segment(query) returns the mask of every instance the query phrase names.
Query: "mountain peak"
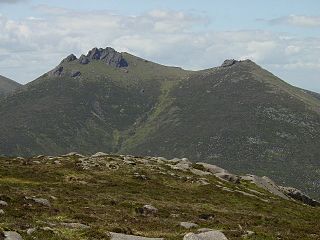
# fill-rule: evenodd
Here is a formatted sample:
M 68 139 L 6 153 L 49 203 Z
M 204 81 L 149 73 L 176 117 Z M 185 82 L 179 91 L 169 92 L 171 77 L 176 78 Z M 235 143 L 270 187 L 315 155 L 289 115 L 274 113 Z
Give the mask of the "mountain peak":
M 228 67 L 233 65 L 238 62 L 240 62 L 234 59 L 227 59 L 222 63 L 221 67 Z
M 96 60 L 105 62 L 108 65 L 119 68 L 123 67 L 127 67 L 128 65 L 127 61 L 123 58 L 122 54 L 110 47 L 106 47 L 105 49 L 101 48 L 96 48 L 96 47 L 91 50 L 90 50 L 86 56 L 83 55 L 80 63 L 84 64 L 88 64 L 90 62 Z
M 86 54 L 88 55 L 81 55 L 79 59 L 73 54 L 71 54 L 64 59 L 63 59 L 61 63 L 66 63 L 78 60 L 79 64 L 88 64 L 93 61 L 101 61 L 106 63 L 107 65 L 118 68 L 126 67 L 128 66 L 128 62 L 123 58 L 122 53 L 117 52 L 116 50 L 110 47 L 106 47 L 105 49 L 95 47 Z

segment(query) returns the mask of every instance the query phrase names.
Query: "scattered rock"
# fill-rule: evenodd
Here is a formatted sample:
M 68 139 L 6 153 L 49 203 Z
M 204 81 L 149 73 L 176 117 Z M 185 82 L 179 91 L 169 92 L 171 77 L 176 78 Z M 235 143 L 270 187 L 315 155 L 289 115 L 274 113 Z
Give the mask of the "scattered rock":
M 197 234 L 193 233 L 189 233 L 184 236 L 183 240 L 228 240 L 224 234 L 222 232 L 218 231 L 208 231 L 206 232 L 202 232 Z
M 164 238 L 150 238 L 138 236 L 122 234 L 123 233 L 117 233 L 112 232 L 108 233 L 110 234 L 110 240 L 164 240 Z
M 199 217 L 200 219 L 205 220 L 210 220 L 214 219 L 215 215 L 211 213 L 203 213 L 205 214 L 200 214 Z
M 31 235 L 38 229 L 34 228 L 31 228 L 27 229 L 26 233 L 28 234 L 26 235 Z
M 3 233 L 5 238 L 3 239 L 6 240 L 23 240 L 22 236 L 18 233 L 13 231 L 4 231 Z
M 153 216 L 157 214 L 158 213 L 158 209 L 151 205 L 145 205 L 142 207 L 137 209 L 137 211 L 141 214 L 145 216 Z
M 79 71 L 74 71 L 72 72 L 71 73 L 71 77 L 75 78 L 81 76 L 81 72 Z
M 246 232 L 243 236 L 242 234 L 242 238 L 247 238 L 252 236 L 256 233 L 252 231 L 246 231 Z
M 180 226 L 187 229 L 194 228 L 198 227 L 200 225 L 194 224 L 196 223 L 186 222 L 182 222 L 181 221 Z
M 0 206 L 8 206 L 8 203 L 5 201 L 0 200 Z

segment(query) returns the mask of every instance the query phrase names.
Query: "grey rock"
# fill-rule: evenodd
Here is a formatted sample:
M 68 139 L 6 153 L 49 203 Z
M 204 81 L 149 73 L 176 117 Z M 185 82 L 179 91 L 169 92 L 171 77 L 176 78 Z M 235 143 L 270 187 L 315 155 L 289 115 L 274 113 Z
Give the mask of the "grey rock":
M 59 77 L 62 76 L 64 69 L 62 66 L 57 66 L 56 68 L 49 72 L 49 76 L 55 77 Z
M 158 209 L 151 205 L 145 205 L 142 207 L 137 209 L 137 211 L 141 214 L 145 216 L 153 216 L 157 214 L 158 213 Z
M 194 228 L 198 227 L 199 225 L 194 223 L 188 222 L 180 222 L 180 226 L 187 229 Z
M 234 65 L 236 62 L 237 64 L 237 61 L 233 59 L 229 59 L 225 60 L 221 66 L 222 67 L 228 67 Z
M 68 228 L 73 229 L 86 229 L 90 228 L 89 226 L 81 223 L 62 223 L 61 225 Z
M 260 187 L 266 190 L 275 195 L 287 200 L 291 199 L 290 198 L 284 194 L 280 188 L 270 179 L 267 177 L 260 177 L 253 175 L 245 175 L 247 176 L 242 176 L 241 179 L 245 180 L 250 181 Z
M 81 158 L 85 157 L 85 156 L 76 152 L 72 152 L 68 153 L 64 155 L 61 156 L 63 157 L 81 157 Z
M 73 54 L 71 54 L 68 56 L 64 59 L 63 59 L 61 63 L 71 62 L 77 60 L 77 57 Z
M 299 190 L 295 188 L 291 187 L 287 187 L 279 186 L 280 190 L 288 196 L 292 198 L 293 199 L 297 200 L 311 206 L 317 207 L 315 206 L 320 206 L 320 202 L 317 201 L 311 198 L 307 195 L 303 193 Z
M 224 169 L 212 164 L 198 162 L 198 163 L 195 164 L 202 166 L 204 169 L 204 170 L 213 174 L 217 177 L 223 180 L 235 183 L 240 183 L 240 177 L 236 175 L 230 173 Z
M 81 55 L 78 61 L 79 63 L 85 65 L 89 63 L 90 61 L 88 57 L 84 55 Z
M 5 214 L 4 210 L 0 209 L 0 215 L 4 215 Z
M 104 49 L 102 48 L 94 48 L 88 52 L 88 53 L 86 57 L 90 60 L 99 60 L 105 62 L 107 65 L 118 68 L 127 67 L 128 65 L 127 61 L 123 58 L 122 54 L 114 50 L 113 48 L 108 47 Z
M 28 234 L 26 235 L 31 235 L 38 229 L 34 228 L 31 228 L 27 229 L 26 233 Z
M 98 152 L 96 153 L 90 157 L 94 158 L 100 157 L 104 157 L 108 156 L 108 154 L 103 152 Z
M 139 236 L 129 235 L 118 233 L 111 232 L 109 233 L 110 235 L 110 240 L 164 240 L 164 238 L 151 238 L 143 237 Z
M 0 200 L 0 206 L 8 206 L 8 203 L 5 201 Z
M 31 200 L 38 204 L 48 207 L 51 207 L 51 204 L 49 200 L 42 198 L 32 198 L 26 197 L 27 200 Z
M 75 78 L 81 76 L 81 72 L 79 71 L 74 71 L 72 72 L 71 73 L 71 77 Z
M 189 233 L 184 236 L 183 240 L 228 240 L 225 235 L 221 232 L 220 231 L 216 231 L 212 230 L 214 231 L 210 231 L 198 233 L 197 234 L 193 233 Z
M 13 231 L 5 231 L 3 232 L 4 236 L 4 240 L 23 240 L 22 236 L 18 233 Z

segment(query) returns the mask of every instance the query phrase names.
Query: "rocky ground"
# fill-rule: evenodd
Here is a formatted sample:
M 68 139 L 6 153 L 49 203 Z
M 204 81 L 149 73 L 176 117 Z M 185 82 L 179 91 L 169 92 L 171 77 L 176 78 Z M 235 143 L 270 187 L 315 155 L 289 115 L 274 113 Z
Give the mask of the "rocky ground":
M 84 156 L 75 152 L 62 156 L 39 156 L 27 159 L 19 157 L 15 158 L 1 157 L 0 165 L 0 239 L 104 239 L 123 240 L 174 239 L 197 240 L 254 239 L 320 239 L 320 231 L 319 227 L 320 215 L 319 203 L 305 195 L 296 189 L 278 186 L 270 178 L 251 175 L 237 176 L 219 167 L 203 163 L 192 163 L 187 159 L 167 159 L 160 157 L 139 157 L 98 153 L 92 156 Z

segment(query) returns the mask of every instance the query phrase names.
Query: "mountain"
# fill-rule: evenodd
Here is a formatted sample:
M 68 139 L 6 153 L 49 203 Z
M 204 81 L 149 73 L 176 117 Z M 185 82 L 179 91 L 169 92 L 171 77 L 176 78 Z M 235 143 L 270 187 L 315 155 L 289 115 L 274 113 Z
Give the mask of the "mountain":
M 12 93 L 14 91 L 19 87 L 21 86 L 20 84 L 12 80 L 7 78 L 0 75 L 0 97 L 9 94 L 7 93 Z
M 219 67 L 198 71 L 187 71 L 180 68 L 163 66 L 126 53 L 120 53 L 111 48 L 101 49 L 94 48 L 86 55 L 82 55 L 79 59 L 73 55 L 68 56 L 54 69 L 28 84 L 20 91 L 1 101 L 0 108 L 0 130 L 1 154 L 30 156 L 40 154 L 55 155 L 73 151 L 88 154 L 99 151 L 140 155 L 151 155 L 168 157 L 187 157 L 195 162 L 199 161 L 213 163 L 239 174 L 250 172 L 271 177 L 278 183 L 299 188 L 316 197 L 320 197 L 320 100 L 314 95 L 286 83 L 250 60 L 241 61 L 227 60 Z
M 101 239 L 122 240 L 200 239 L 205 240 L 219 239 L 224 240 L 249 239 L 296 239 L 315 240 L 320 238 L 320 230 L 319 225 L 320 211 L 319 202 L 309 206 L 298 200 L 308 199 L 297 190 L 277 186 L 269 179 L 249 175 L 240 177 L 216 166 L 200 163 L 193 163 L 185 159 L 166 160 L 162 157 L 141 157 L 99 153 L 89 156 L 73 153 L 61 156 L 41 156 L 29 158 L 0 158 L 0 210 L 1 214 L 0 231 L 0 239 L 39 239 L 54 240 L 58 239 L 73 240 Z M 12 238 L 3 237 L 11 234 Z

